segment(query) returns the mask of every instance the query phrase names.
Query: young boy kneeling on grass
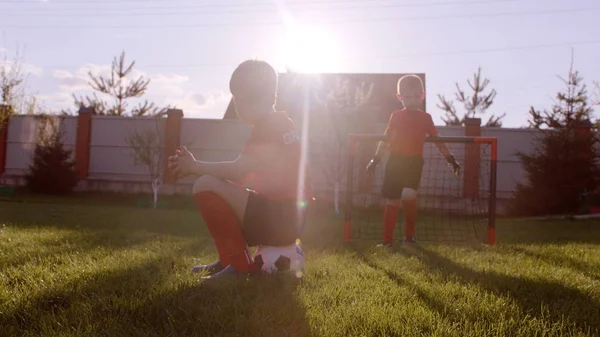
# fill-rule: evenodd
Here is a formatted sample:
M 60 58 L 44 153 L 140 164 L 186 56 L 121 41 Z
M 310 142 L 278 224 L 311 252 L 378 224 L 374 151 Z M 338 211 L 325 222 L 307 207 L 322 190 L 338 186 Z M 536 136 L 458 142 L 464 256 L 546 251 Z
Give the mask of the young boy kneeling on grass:
M 230 78 L 230 89 L 238 117 L 252 127 L 250 137 L 238 158 L 230 162 L 199 162 L 184 146 L 169 158 L 168 168 L 177 176 L 200 175 L 194 186 L 194 199 L 214 240 L 220 259 L 212 264 L 195 266 L 193 272 L 205 271 L 211 274 L 205 278 L 214 278 L 232 274 L 244 274 L 257 270 L 247 246 L 293 246 L 300 234 L 310 195 L 310 177 L 303 161 L 300 137 L 293 121 L 283 112 L 274 111 L 277 89 L 277 73 L 267 62 L 249 60 L 240 64 Z M 252 190 L 234 183 L 243 180 L 252 175 Z

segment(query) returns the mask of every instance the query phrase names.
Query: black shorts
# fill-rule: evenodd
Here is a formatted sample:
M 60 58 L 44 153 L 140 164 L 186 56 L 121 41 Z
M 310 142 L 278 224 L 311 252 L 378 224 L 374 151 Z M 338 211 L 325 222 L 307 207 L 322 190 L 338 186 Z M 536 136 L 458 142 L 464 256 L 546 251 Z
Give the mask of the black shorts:
M 416 190 L 418 190 L 420 184 L 424 162 L 423 158 L 419 156 L 404 156 L 391 154 L 387 162 L 384 175 L 384 179 L 382 189 L 382 196 L 388 199 L 400 199 L 404 188 L 410 188 Z
M 305 212 L 298 209 L 296 200 L 286 200 L 282 201 L 270 200 L 252 191 L 249 195 L 244 216 L 242 223 L 242 230 L 249 246 L 265 245 L 270 246 L 285 246 L 294 244 L 300 235 L 301 230 L 304 224 L 304 216 Z

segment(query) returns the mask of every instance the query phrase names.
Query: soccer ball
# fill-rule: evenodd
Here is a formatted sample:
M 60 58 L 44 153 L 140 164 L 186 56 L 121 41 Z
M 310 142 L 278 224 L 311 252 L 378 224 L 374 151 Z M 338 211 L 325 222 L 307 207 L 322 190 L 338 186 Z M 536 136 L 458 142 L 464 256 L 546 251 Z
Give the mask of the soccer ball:
M 296 244 L 280 247 L 268 246 L 259 246 L 254 255 L 254 260 L 263 272 L 270 274 L 289 271 L 300 276 L 305 263 L 303 250 Z

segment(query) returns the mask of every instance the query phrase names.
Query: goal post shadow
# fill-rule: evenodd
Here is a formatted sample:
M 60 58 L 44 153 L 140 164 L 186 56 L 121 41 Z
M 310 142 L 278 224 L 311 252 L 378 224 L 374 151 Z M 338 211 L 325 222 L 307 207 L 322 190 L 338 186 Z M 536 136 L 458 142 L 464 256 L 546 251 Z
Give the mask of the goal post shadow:
M 497 138 L 460 136 L 456 137 L 439 136 L 427 138 L 423 156 L 425 161 L 419 192 L 419 219 L 417 225 L 417 237 L 418 241 L 453 242 L 475 241 L 494 245 L 496 237 L 495 233 L 496 211 L 496 191 L 498 143 Z M 379 134 L 350 134 L 347 158 L 348 166 L 345 190 L 344 242 L 360 239 L 381 239 L 383 207 L 383 198 L 379 195 L 381 179 L 374 178 L 369 189 L 364 188 L 366 176 L 363 167 L 356 164 L 364 155 L 361 151 L 361 146 L 368 145 L 372 147 L 378 142 L 387 140 L 387 136 Z M 437 143 L 444 143 L 456 157 L 461 166 L 462 173 L 461 177 L 456 177 L 436 147 Z

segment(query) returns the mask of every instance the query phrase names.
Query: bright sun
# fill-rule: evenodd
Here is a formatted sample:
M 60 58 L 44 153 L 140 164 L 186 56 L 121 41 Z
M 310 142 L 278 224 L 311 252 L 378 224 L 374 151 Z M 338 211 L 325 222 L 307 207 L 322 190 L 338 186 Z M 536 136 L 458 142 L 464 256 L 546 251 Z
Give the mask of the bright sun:
M 340 62 L 335 39 L 326 30 L 311 26 L 288 25 L 286 34 L 281 44 L 281 55 L 282 63 L 296 71 L 301 72 L 310 73 L 331 72 L 334 68 L 339 67 Z

